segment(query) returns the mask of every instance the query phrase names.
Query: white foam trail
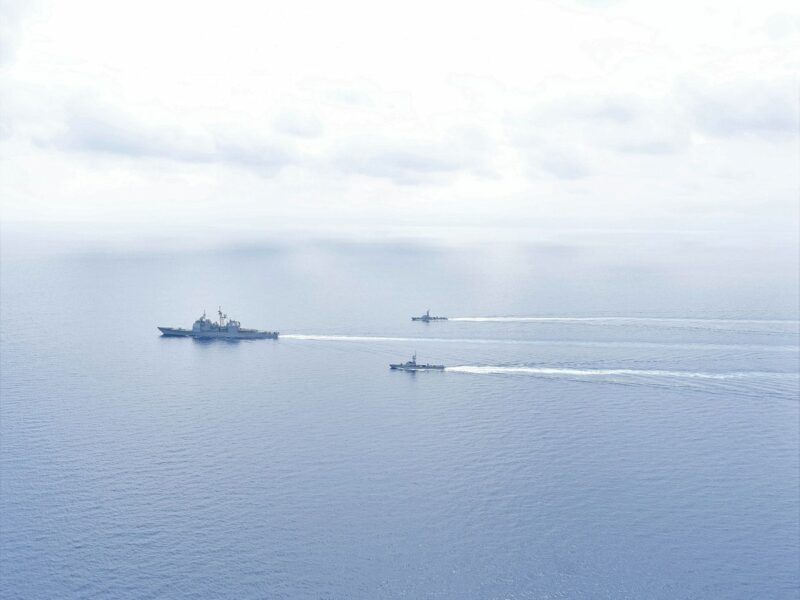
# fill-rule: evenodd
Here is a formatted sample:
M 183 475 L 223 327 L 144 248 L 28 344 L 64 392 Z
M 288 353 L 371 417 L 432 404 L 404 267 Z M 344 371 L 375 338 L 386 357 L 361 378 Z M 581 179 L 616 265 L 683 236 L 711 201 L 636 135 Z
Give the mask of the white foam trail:
M 446 371 L 474 374 L 518 374 L 585 377 L 603 377 L 626 376 L 694 378 L 703 379 L 738 379 L 754 377 L 783 377 L 796 378 L 799 374 L 791 373 L 747 372 L 732 372 L 722 373 L 658 370 L 616 369 L 584 369 L 568 368 L 500 366 L 477 366 L 463 365 L 459 366 L 447 367 Z
M 795 352 L 800 351 L 800 346 L 790 346 L 747 344 L 682 343 L 657 342 L 593 341 L 567 340 L 523 340 L 501 339 L 462 338 L 405 337 L 310 334 L 281 334 L 281 339 L 315 341 L 368 342 L 405 342 L 424 343 L 428 342 L 445 343 L 553 346 L 605 347 L 612 348 L 672 348 L 718 350 L 784 351 Z
M 589 317 L 542 316 L 497 316 L 493 317 L 450 317 L 449 321 L 488 322 L 626 322 L 679 323 L 705 323 L 728 324 L 798 324 L 800 321 L 796 320 L 766 319 L 720 319 L 698 318 L 629 317 L 621 316 Z
M 403 341 L 401 342 L 410 341 L 414 342 L 421 341 L 429 341 L 424 338 L 391 337 L 377 336 L 359 336 L 337 335 L 305 334 L 280 334 L 282 339 L 304 340 L 317 341 Z

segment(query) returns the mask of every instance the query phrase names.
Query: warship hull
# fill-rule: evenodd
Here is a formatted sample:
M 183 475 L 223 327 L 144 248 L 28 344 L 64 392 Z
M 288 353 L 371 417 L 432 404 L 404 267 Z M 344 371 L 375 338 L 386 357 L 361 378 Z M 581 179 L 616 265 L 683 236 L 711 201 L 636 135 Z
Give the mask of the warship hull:
M 164 337 L 190 337 L 198 339 L 278 339 L 279 333 L 275 332 L 252 330 L 244 330 L 240 329 L 234 332 L 222 331 L 196 331 L 180 328 L 158 327 Z
M 442 316 L 434 316 L 430 315 L 430 310 L 427 310 L 423 315 L 419 316 L 412 316 L 411 319 L 413 321 L 429 322 L 434 321 L 445 321 L 449 318 Z
M 392 370 L 400 370 L 413 372 L 418 371 L 428 371 L 432 370 L 437 371 L 441 371 L 445 369 L 445 365 L 423 364 L 416 363 L 416 352 L 410 361 L 403 363 L 392 363 L 389 365 Z
M 277 339 L 280 333 L 273 331 L 263 331 L 254 329 L 242 328 L 240 322 L 229 318 L 220 307 L 218 311 L 219 321 L 213 322 L 207 318 L 205 313 L 194 322 L 192 329 L 165 327 L 157 327 L 164 337 L 188 337 L 205 340 L 214 339 L 236 340 L 247 339 Z

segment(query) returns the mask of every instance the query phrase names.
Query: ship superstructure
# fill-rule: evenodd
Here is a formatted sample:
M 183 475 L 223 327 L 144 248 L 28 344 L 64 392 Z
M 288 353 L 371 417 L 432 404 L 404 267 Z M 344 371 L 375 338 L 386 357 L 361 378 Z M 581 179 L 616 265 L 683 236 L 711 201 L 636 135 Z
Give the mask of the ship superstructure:
M 191 337 L 201 339 L 277 339 L 280 334 L 276 331 L 264 331 L 252 329 L 242 328 L 240 322 L 229 318 L 219 307 L 218 314 L 219 320 L 215 322 L 208 319 L 205 312 L 194 323 L 191 329 L 164 327 L 158 327 L 164 336 L 173 337 Z

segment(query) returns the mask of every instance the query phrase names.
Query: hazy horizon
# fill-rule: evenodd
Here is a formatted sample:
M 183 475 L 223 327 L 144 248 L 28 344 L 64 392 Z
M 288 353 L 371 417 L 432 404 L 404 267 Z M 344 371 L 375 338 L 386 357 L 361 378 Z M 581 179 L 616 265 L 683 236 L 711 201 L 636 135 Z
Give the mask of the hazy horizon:
M 257 243 L 284 238 L 471 240 L 545 240 L 560 233 L 592 231 L 707 232 L 710 239 L 770 245 L 776 237 L 796 244 L 798 220 L 798 69 L 800 65 L 800 16 L 793 2 L 678 3 L 667 6 L 620 1 L 502 2 L 486 9 L 455 4 L 406 4 L 401 11 L 355 1 L 326 7 L 308 1 L 282 5 L 235 2 L 222 11 L 197 2 L 112 4 L 82 0 L 67 4 L 41 0 L 1 3 L 0 54 L 0 219 L 14 244 L 46 234 L 69 245 L 81 239 L 95 246 L 120 242 L 189 245 Z

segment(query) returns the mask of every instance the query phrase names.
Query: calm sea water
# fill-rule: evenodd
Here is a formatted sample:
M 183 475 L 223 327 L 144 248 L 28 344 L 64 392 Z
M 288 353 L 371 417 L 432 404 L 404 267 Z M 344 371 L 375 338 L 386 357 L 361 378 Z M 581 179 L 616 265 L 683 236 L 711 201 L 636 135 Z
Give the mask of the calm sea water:
M 738 256 L 726 262 L 618 263 L 561 249 L 439 250 L 400 246 L 359 247 L 326 245 L 194 255 L 84 255 L 3 262 L 0 412 L 0 596 L 8 598 L 796 598 L 800 587 L 798 460 L 798 326 L 796 280 L 760 269 L 743 274 Z M 246 326 L 281 330 L 282 339 L 233 343 L 161 338 L 156 325 L 189 326 L 204 308 L 213 314 L 218 304 Z M 387 363 L 406 360 L 416 350 L 420 361 L 448 364 L 446 372 L 410 374 L 390 371 Z M 409 317 L 427 310 L 457 318 L 444 323 L 411 323 Z

